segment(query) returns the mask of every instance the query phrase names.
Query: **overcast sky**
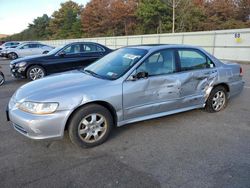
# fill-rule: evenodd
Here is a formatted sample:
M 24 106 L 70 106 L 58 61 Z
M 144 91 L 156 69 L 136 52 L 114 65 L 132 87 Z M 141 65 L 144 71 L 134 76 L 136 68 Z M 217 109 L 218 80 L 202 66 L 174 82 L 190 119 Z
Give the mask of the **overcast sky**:
M 44 14 L 51 16 L 52 13 L 60 8 L 60 3 L 68 1 L 66 0 L 0 0 L 0 34 L 11 34 L 18 33 L 27 28 L 28 24 L 32 22 L 36 17 L 41 16 Z M 84 5 L 90 0 L 74 0 L 74 2 L 76 2 L 80 4 Z

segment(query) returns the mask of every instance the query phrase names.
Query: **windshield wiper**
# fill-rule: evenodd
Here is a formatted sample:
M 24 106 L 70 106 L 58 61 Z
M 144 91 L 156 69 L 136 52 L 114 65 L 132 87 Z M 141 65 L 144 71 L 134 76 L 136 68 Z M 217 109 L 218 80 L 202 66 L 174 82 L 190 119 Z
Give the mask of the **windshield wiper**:
M 83 69 L 83 73 L 84 72 L 93 76 L 99 78 L 107 80 L 112 80 L 110 78 L 100 75 L 92 71 L 87 69 Z
M 102 76 L 90 70 L 86 69 L 84 69 L 84 72 L 91 74 L 93 76 L 97 77 L 102 78 Z

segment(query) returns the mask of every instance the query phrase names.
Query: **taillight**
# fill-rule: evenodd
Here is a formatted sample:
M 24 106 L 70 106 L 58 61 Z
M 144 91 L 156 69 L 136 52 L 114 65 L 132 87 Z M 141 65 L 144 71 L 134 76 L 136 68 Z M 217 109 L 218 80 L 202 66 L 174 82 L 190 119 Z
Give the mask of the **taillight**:
M 240 69 L 240 76 L 243 76 L 243 70 L 241 66 Z

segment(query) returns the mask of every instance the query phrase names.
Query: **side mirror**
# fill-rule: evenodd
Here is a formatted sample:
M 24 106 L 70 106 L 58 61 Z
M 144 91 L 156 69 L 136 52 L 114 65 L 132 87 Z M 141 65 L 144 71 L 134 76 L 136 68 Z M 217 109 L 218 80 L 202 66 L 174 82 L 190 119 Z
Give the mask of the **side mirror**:
M 144 79 L 148 78 L 148 72 L 139 72 L 135 74 L 130 76 L 128 79 L 130 81 L 135 81 L 140 79 Z
M 66 55 L 67 54 L 63 51 L 59 52 L 58 55 L 62 57 Z
M 148 72 L 138 72 L 136 75 L 137 80 L 138 79 L 141 79 L 148 78 Z

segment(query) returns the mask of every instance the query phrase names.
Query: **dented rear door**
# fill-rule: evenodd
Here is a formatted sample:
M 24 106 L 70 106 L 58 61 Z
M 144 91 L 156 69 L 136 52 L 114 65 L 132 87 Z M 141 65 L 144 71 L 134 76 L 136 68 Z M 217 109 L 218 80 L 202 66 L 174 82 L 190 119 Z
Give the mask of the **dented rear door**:
M 185 108 L 195 106 L 201 106 L 205 103 L 214 83 L 215 83 L 218 78 L 218 73 L 217 69 L 210 59 L 206 55 L 199 51 L 195 49 L 178 49 L 180 68 L 179 74 L 180 88 L 180 108 Z

